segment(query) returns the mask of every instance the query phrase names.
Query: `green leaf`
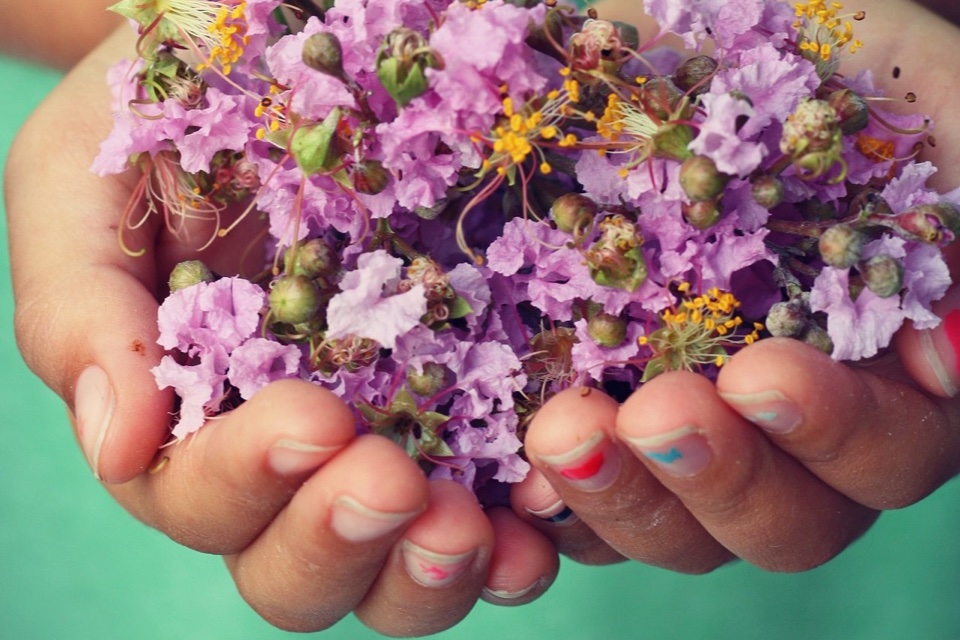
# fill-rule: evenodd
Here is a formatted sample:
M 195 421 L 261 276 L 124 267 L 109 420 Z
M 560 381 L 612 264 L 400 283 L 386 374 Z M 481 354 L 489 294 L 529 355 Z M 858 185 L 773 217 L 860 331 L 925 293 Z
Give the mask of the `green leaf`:
M 449 311 L 449 319 L 460 319 L 475 312 L 468 302 L 458 294 L 454 300 L 446 304 Z

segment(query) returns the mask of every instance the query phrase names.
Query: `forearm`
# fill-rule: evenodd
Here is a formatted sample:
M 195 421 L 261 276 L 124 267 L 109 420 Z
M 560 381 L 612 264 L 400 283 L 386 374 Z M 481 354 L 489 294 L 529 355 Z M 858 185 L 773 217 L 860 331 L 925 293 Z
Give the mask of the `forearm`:
M 63 68 L 69 68 L 104 38 L 122 19 L 106 9 L 112 3 L 107 0 L 73 0 L 65 3 L 52 0 L 36 0 L 32 2 L 0 1 L 0 52 L 21 56 L 46 64 Z

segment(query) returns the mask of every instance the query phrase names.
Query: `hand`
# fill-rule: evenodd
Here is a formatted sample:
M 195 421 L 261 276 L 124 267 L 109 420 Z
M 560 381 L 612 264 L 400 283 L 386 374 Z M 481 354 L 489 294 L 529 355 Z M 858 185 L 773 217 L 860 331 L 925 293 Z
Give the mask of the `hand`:
M 907 327 L 896 337 L 894 354 L 871 364 L 845 366 L 796 341 L 769 338 L 739 352 L 722 370 L 716 385 L 691 373 L 667 373 L 642 386 L 621 407 L 600 392 L 571 390 L 554 398 L 538 413 L 526 437 L 526 451 L 537 470 L 512 493 L 516 512 L 551 538 L 562 552 L 586 563 L 605 563 L 624 557 L 688 573 L 707 572 L 737 557 L 774 572 L 806 570 L 831 559 L 865 532 L 882 510 L 902 507 L 920 500 L 960 471 L 960 401 L 956 397 L 960 375 L 955 326 L 945 322 L 932 331 L 920 332 Z M 876 0 L 853 7 L 867 9 L 867 19 L 856 27 L 866 46 L 848 62 L 870 66 L 881 80 L 897 65 L 900 80 L 887 79 L 889 95 L 917 92 L 915 109 L 933 115 L 939 145 L 924 152 L 940 168 L 935 186 L 944 191 L 960 183 L 960 127 L 950 108 L 960 95 L 956 85 L 936 80 L 953 74 L 955 63 L 941 53 L 960 41 L 960 31 L 907 1 Z M 960 286 L 955 285 L 935 309 L 942 318 L 955 318 L 960 305 Z M 960 248 L 953 246 L 950 255 L 955 280 L 960 272 Z
M 173 396 L 158 389 L 149 370 L 163 355 L 157 344 L 157 299 L 171 265 L 195 253 L 175 242 L 156 218 L 125 238 L 132 247 L 149 247 L 147 256 L 132 259 L 119 249 L 116 228 L 137 176 L 98 179 L 87 170 L 110 126 L 105 68 L 133 51 L 133 34 L 124 27 L 79 65 L 28 121 L 11 151 L 6 182 L 18 342 L 28 365 L 67 402 L 78 439 L 94 471 L 117 501 L 136 517 L 191 548 L 223 555 L 243 597 L 268 621 L 283 628 L 303 631 L 323 629 L 353 610 L 368 625 L 386 634 L 420 635 L 443 630 L 465 616 L 479 596 L 500 604 L 522 604 L 539 596 L 557 575 L 557 553 L 546 538 L 507 509 L 482 510 L 468 491 L 450 482 L 428 483 L 417 466 L 396 446 L 379 436 L 355 437 L 353 415 L 333 394 L 305 382 L 286 381 L 272 385 L 232 413 L 215 419 L 186 442 L 158 450 L 167 438 Z M 242 234 L 203 257 L 220 273 L 235 272 L 246 241 Z

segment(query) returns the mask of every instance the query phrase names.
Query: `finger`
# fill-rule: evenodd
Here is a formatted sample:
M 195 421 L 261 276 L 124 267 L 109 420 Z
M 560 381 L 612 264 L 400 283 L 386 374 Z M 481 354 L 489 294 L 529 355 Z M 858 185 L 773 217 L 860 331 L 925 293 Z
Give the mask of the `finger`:
M 731 559 L 731 554 L 713 539 L 674 495 L 651 475 L 641 462 L 617 442 L 614 432 L 618 407 L 612 399 L 596 390 L 570 389 L 555 396 L 538 411 L 526 436 L 525 449 L 530 460 L 546 477 L 567 506 L 611 547 L 628 558 L 679 571 L 697 573 L 711 570 Z
M 195 549 L 216 554 L 236 553 L 248 545 L 282 509 L 305 479 L 350 442 L 355 433 L 355 420 L 349 409 L 330 392 L 303 381 L 285 380 L 269 385 L 231 413 L 214 419 L 187 440 L 163 449 L 150 473 L 144 474 L 123 485 L 111 488 L 114 496 L 142 521 L 166 533 L 178 542 Z
M 293 631 L 317 631 L 331 626 L 359 604 L 376 578 L 394 543 L 411 522 L 426 509 L 430 497 L 428 484 L 419 467 L 396 445 L 378 435 L 359 438 L 310 477 L 265 531 L 248 548 L 226 559 L 241 596 L 267 621 L 281 628 Z
M 810 569 L 835 556 L 868 528 L 877 514 L 833 490 L 789 456 L 771 445 L 763 435 L 721 400 L 713 384 L 704 377 L 688 372 L 664 373 L 641 387 L 624 403 L 617 420 L 618 432 L 663 484 L 676 495 L 717 540 L 741 558 L 768 570 L 791 571 Z
M 105 89 L 104 73 L 130 41 L 128 36 L 115 39 L 90 62 L 70 74 L 28 121 L 14 144 L 6 178 L 12 269 L 17 310 L 16 325 L 18 342 L 27 364 L 78 413 L 78 436 L 95 473 L 110 483 L 124 481 L 143 471 L 165 436 L 173 394 L 159 391 L 148 368 L 161 358 L 157 344 L 156 306 L 151 283 L 156 280 L 151 261 L 137 260 L 124 254 L 118 247 L 116 225 L 132 187 L 126 178 L 101 179 L 88 172 L 99 141 L 109 133 L 110 111 Z M 150 222 L 134 233 L 146 245 L 156 229 Z M 76 109 L 75 95 L 84 95 L 84 109 Z M 62 122 L 71 122 L 72 132 L 61 131 Z M 56 148 L 57 162 L 48 162 L 51 149 Z
M 545 593 L 555 579 L 559 570 L 559 560 L 557 551 L 549 539 L 527 524 L 509 509 L 499 507 L 488 510 L 487 515 L 494 530 L 495 542 L 490 563 L 490 568 L 481 596 L 485 601 L 502 606 L 517 606 L 531 602 Z
M 602 539 L 564 503 L 557 492 L 539 469 L 532 467 L 524 480 L 511 486 L 511 505 L 518 517 L 539 531 L 549 539 L 560 553 L 580 563 L 591 565 L 605 565 L 625 560 L 624 556 L 613 549 Z
M 954 398 L 960 391 L 960 287 L 954 286 L 947 293 L 944 298 L 933 304 L 933 310 L 941 319 L 940 324 L 934 328 L 925 330 L 917 330 L 910 323 L 896 335 L 894 343 L 904 367 L 918 385 L 933 395 L 946 398 Z M 952 273 L 960 273 L 960 268 L 954 268 Z
M 383 569 L 364 600 L 357 607 L 355 613 L 362 622 L 382 633 L 393 636 L 418 636 L 432 634 L 453 626 L 467 615 L 479 597 L 487 576 L 494 545 L 493 527 L 469 490 L 451 481 L 441 480 L 430 483 L 430 506 L 406 531 L 402 541 L 396 545 Z
M 860 369 L 844 366 L 818 351 L 795 341 L 780 339 L 764 340 L 736 355 L 722 371 L 717 385 L 725 401 L 745 417 L 764 429 L 773 442 L 825 482 L 857 502 L 878 509 L 896 508 L 918 501 L 957 473 L 960 463 L 960 435 L 939 405 L 920 391 L 904 383 Z

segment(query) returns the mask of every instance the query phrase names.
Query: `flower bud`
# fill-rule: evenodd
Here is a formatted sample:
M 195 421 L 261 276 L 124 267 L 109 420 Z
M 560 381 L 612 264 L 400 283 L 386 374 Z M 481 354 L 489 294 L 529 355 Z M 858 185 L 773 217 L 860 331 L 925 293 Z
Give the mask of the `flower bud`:
M 856 93 L 848 88 L 831 93 L 827 99 L 828 104 L 834 108 L 839 118 L 841 132 L 845 135 L 856 133 L 866 128 L 869 124 L 868 109 L 866 101 Z
M 626 338 L 626 332 L 627 326 L 625 321 L 619 317 L 608 313 L 599 313 L 594 315 L 588 320 L 587 327 L 588 334 L 595 342 L 601 346 L 609 348 L 617 347 L 623 343 Z
M 327 242 L 320 238 L 315 238 L 298 245 L 294 262 L 290 267 L 294 275 L 302 275 L 312 280 L 319 277 L 328 277 L 333 275 L 339 267 L 339 256 Z M 288 250 L 285 259 L 285 266 L 293 257 L 292 250 Z
M 659 127 L 651 137 L 654 149 L 653 156 L 681 161 L 690 157 L 692 153 L 688 148 L 694 137 L 694 132 L 691 126 L 685 124 L 665 123 Z
M 720 219 L 721 213 L 717 200 L 703 200 L 682 204 L 682 213 L 687 222 L 696 228 L 702 230 L 708 229 L 715 225 Z
M 683 92 L 679 89 L 669 77 L 654 77 L 645 83 L 635 95 L 640 109 L 649 116 L 655 117 L 665 122 L 678 117 L 688 117 L 688 113 L 675 114 L 684 96 Z
M 810 324 L 807 308 L 803 301 L 799 299 L 792 299 L 784 302 L 778 302 L 771 306 L 764 324 L 766 328 L 774 337 L 798 337 L 804 333 Z
M 573 234 L 576 229 L 585 229 L 591 224 L 597 212 L 597 204 L 589 198 L 583 195 L 575 193 L 567 193 L 556 199 L 551 208 L 550 213 L 560 231 Z
M 533 25 L 530 30 L 525 43 L 533 49 L 541 53 L 553 56 L 556 52 L 556 43 L 560 43 L 563 37 L 563 20 L 559 11 L 547 11 L 542 24 Z
M 333 33 L 321 32 L 310 35 L 304 43 L 302 51 L 302 61 L 309 67 L 320 72 L 341 80 L 345 78 L 341 43 Z
M 693 155 L 682 162 L 679 175 L 679 181 L 684 191 L 691 200 L 695 201 L 712 200 L 722 193 L 730 177 L 718 171 L 714 161 L 707 156 Z
M 204 282 L 211 282 L 215 280 L 215 276 L 203 262 L 199 260 L 189 260 L 177 264 L 170 273 L 168 284 L 171 293 Z
M 868 289 L 881 298 L 887 298 L 899 293 L 902 288 L 904 269 L 899 260 L 887 255 L 876 255 L 858 267 Z
M 307 322 L 313 318 L 319 309 L 320 305 L 320 297 L 318 289 L 308 277 L 300 275 L 282 276 L 273 282 L 270 290 L 269 299 L 270 312 L 272 319 L 282 323 L 294 325 Z
M 880 194 L 880 192 L 874 189 L 867 188 L 860 191 L 851 199 L 848 211 L 848 215 L 855 215 L 862 219 L 868 219 L 872 216 L 888 216 L 893 214 L 892 209 L 886 201 Z
M 827 355 L 831 355 L 834 349 L 834 344 L 827 331 L 815 324 L 811 324 L 803 335 L 801 340 L 805 343 L 816 348 Z
M 698 96 L 709 91 L 712 76 L 717 72 L 718 64 L 714 58 L 706 55 L 700 55 L 688 59 L 677 68 L 673 78 L 677 87 L 692 96 Z
M 631 292 L 636 290 L 647 278 L 647 266 L 641 248 L 643 239 L 635 225 L 622 215 L 614 215 L 603 220 L 598 224 L 600 235 L 594 244 L 586 251 L 585 256 L 591 276 L 595 282 L 603 286 L 625 289 Z
M 376 73 L 382 85 L 401 108 L 406 106 L 410 101 L 426 92 L 428 84 L 425 72 L 426 68 L 438 69 L 444 67 L 439 55 L 430 48 L 425 38 L 417 32 L 406 27 L 398 27 L 388 34 L 382 44 L 376 58 Z
M 819 238 L 819 251 L 824 262 L 831 266 L 843 269 L 851 267 L 859 261 L 862 254 L 862 250 L 865 238 L 863 233 L 846 224 L 837 224 L 826 229 Z
M 621 55 L 624 46 L 617 28 L 613 23 L 607 20 L 587 19 L 582 26 L 581 31 L 572 35 L 569 41 L 568 49 L 571 68 L 578 71 L 601 71 L 613 74 L 628 58 Z
M 390 175 L 380 162 L 376 160 L 365 160 L 356 164 L 353 168 L 351 175 L 351 179 L 354 189 L 359 193 L 370 195 L 375 195 L 381 193 L 389 183 L 390 179 Z
M 408 367 L 405 376 L 408 387 L 414 393 L 422 397 L 430 397 L 442 390 L 448 385 L 448 380 L 451 374 L 450 370 L 444 365 L 434 362 L 425 362 L 422 367 L 422 371 L 418 372 L 414 367 Z
M 784 190 L 783 184 L 781 180 L 774 176 L 766 175 L 759 175 L 751 181 L 752 196 L 758 205 L 766 209 L 771 209 L 780 204 L 783 198 Z
M 942 246 L 948 244 L 954 240 L 960 224 L 960 214 L 952 204 L 945 202 L 937 204 L 919 205 L 895 216 L 892 222 L 894 230 L 907 239 Z

